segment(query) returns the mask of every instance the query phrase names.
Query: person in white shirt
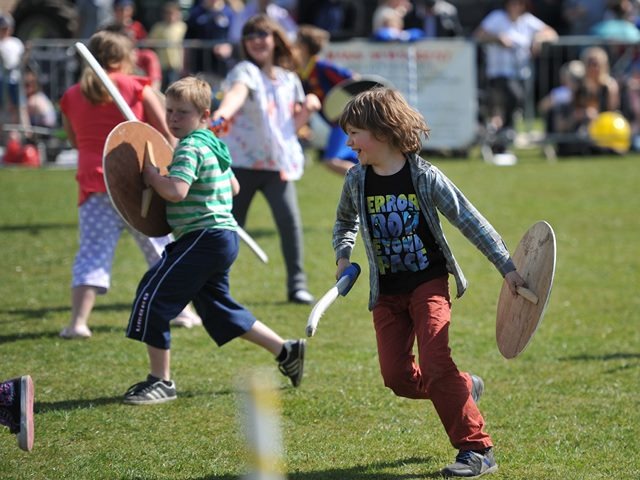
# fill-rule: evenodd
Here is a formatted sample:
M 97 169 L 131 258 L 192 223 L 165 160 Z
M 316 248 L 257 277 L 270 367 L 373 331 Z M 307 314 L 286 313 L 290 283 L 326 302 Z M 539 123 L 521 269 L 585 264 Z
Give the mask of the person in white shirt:
M 21 79 L 20 68 L 25 49 L 23 42 L 18 38 L 12 35 L 13 31 L 14 23 L 13 17 L 9 14 L 0 14 L 0 112 L 4 111 L 8 112 L 8 117 L 3 119 L 8 123 L 18 123 L 19 119 L 19 108 L 20 103 L 19 86 Z
M 514 135 L 514 114 L 524 105 L 525 91 L 525 80 L 531 76 L 531 58 L 539 53 L 542 43 L 556 40 L 558 36 L 555 30 L 527 11 L 527 0 L 505 0 L 503 8 L 494 10 L 487 15 L 473 34 L 474 39 L 484 45 L 486 75 L 488 82 L 488 120 L 487 130 L 497 136 L 491 147 L 495 153 L 502 153 Z

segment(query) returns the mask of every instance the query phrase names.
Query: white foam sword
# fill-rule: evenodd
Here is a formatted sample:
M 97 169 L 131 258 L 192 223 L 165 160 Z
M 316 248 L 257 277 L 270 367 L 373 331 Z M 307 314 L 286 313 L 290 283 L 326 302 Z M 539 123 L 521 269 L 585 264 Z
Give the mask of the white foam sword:
M 356 263 L 352 263 L 344 271 L 334 287 L 328 290 L 318 302 L 314 306 L 309 316 L 306 328 L 306 336 L 311 337 L 315 334 L 319 321 L 321 317 L 332 303 L 337 299 L 339 295 L 346 296 L 351 289 L 358 277 L 361 271 L 360 266 Z

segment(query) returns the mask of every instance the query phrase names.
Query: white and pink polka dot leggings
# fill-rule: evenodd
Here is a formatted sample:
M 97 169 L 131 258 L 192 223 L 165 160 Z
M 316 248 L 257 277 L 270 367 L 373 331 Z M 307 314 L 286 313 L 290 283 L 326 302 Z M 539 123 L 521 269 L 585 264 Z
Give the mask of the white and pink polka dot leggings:
M 154 238 L 148 237 L 138 232 L 125 223 L 112 205 L 108 195 L 105 192 L 91 195 L 79 208 L 79 248 L 76 255 L 72 271 L 72 287 L 83 286 L 92 286 L 97 288 L 99 293 L 105 294 L 110 286 L 111 272 L 115 249 L 122 232 L 126 229 L 131 233 L 142 252 L 149 266 L 155 264 L 160 258 L 165 246 L 174 239 L 171 235 Z

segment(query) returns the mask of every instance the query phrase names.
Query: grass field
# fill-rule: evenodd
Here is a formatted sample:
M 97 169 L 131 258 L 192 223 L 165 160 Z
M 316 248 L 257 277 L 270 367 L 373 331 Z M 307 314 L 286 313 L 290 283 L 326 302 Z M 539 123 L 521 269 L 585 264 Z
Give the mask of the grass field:
M 130 407 L 120 401 L 125 388 L 147 375 L 145 347 L 123 337 L 134 289 L 146 266 L 129 235 L 123 236 L 116 255 L 111 292 L 99 300 L 90 322 L 95 336 L 88 341 L 63 341 L 57 333 L 68 322 L 70 270 L 77 242 L 74 170 L 28 170 L 2 169 L 0 181 L 0 379 L 30 373 L 36 384 L 36 444 L 30 455 L 18 450 L 14 436 L 0 430 L 0 479 L 237 479 L 247 471 L 248 454 L 239 421 L 238 381 L 250 370 L 272 374 L 281 388 L 282 423 L 288 479 L 299 480 L 406 480 L 439 478 L 438 471 L 456 456 L 430 403 L 400 399 L 382 386 L 367 299 L 366 270 L 347 298 L 340 298 L 323 318 L 317 336 L 309 341 L 305 378 L 300 389 L 290 389 L 267 352 L 240 340 L 218 349 L 201 328 L 174 330 L 173 373 L 180 394 L 177 401 L 150 407 Z M 531 346 L 514 361 L 502 358 L 495 344 L 495 311 L 501 280 L 496 270 L 456 230 L 446 228 L 450 241 L 471 285 L 464 298 L 454 301 L 451 333 L 453 354 L 460 368 L 483 376 L 487 388 L 480 405 L 495 443 L 499 472 L 489 478 L 507 480 L 640 479 L 640 330 L 639 326 L 640 294 L 640 157 L 579 159 L 547 163 L 537 151 L 527 151 L 515 167 L 494 167 L 476 159 L 435 161 L 493 223 L 513 251 L 524 231 L 537 220 L 546 219 L 556 231 L 558 254 L 554 288 L 545 317 Z M 284 272 L 277 237 L 265 203 L 260 197 L 253 205 L 246 229 L 268 253 L 272 262 L 264 266 L 244 245 L 232 272 L 232 290 L 238 299 L 285 337 L 302 337 L 310 308 L 285 303 Z M 306 264 L 312 292 L 319 296 L 333 284 L 334 266 L 330 232 L 342 180 L 312 163 L 298 186 L 305 227 Z M 366 265 L 361 244 L 354 259 Z

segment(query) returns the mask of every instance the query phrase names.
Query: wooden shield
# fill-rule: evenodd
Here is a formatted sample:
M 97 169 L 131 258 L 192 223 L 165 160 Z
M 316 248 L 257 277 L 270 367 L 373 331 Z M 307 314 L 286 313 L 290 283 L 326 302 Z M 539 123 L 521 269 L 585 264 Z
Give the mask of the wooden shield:
M 338 120 L 344 108 L 351 98 L 357 94 L 375 87 L 386 86 L 391 86 L 389 82 L 382 77 L 374 75 L 368 75 L 353 79 L 348 79 L 339 83 L 330 90 L 325 97 L 323 102 L 322 111 L 324 115 L 329 121 L 334 122 Z
M 518 289 L 519 295 L 512 295 L 506 282 L 504 282 L 499 296 L 497 308 L 496 337 L 498 347 L 502 355 L 508 359 L 514 358 L 524 350 L 534 335 L 543 317 L 550 294 L 554 276 L 556 257 L 556 246 L 555 235 L 550 225 L 546 222 L 540 221 L 532 226 L 525 234 L 516 249 L 513 259 L 518 272 L 526 282 L 528 289 Z
M 151 145 L 156 166 L 160 169 L 160 174 L 166 174 L 168 165 L 172 162 L 172 147 L 164 137 L 150 125 L 137 121 L 127 121 L 118 125 L 110 132 L 105 144 L 103 158 L 103 173 L 108 193 L 115 208 L 126 223 L 136 230 L 150 237 L 157 237 L 172 232 L 166 220 L 165 201 L 154 191 L 149 189 L 144 185 L 141 173 L 148 141 Z M 143 209 L 143 196 L 150 196 L 150 202 Z

